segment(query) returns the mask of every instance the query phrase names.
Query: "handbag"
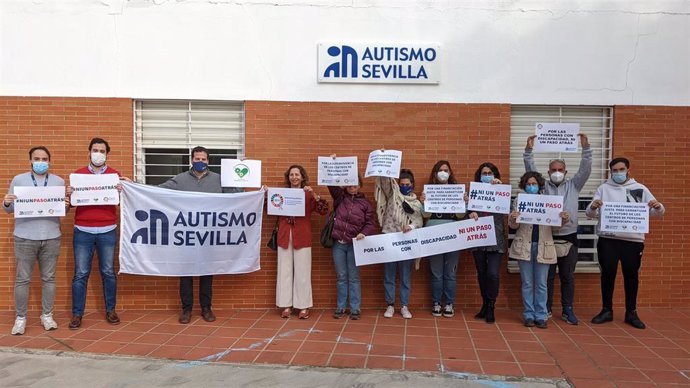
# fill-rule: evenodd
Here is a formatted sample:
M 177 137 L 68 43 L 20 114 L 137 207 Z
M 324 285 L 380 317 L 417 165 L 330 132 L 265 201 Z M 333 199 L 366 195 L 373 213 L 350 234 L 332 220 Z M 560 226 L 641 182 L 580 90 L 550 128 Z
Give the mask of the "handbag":
M 325 224 L 321 231 L 320 237 L 320 241 L 321 245 L 325 248 L 332 248 L 333 242 L 332 233 L 335 221 L 335 208 L 328 216 Z
M 272 250 L 277 251 L 278 245 L 277 241 L 278 225 L 279 219 L 277 219 L 270 238 L 267 243 L 267 247 L 271 249 Z

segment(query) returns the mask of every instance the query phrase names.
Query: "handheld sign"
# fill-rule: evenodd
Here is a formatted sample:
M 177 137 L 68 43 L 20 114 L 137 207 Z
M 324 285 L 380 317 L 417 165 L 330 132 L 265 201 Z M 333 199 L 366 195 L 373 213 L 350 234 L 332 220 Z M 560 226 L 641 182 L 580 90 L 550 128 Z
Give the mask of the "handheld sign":
M 534 152 L 576 152 L 578 148 L 578 137 L 577 135 L 580 131 L 580 123 L 537 123 L 535 133 L 537 136 L 534 143 Z
M 616 232 L 639 233 L 649 233 L 649 207 L 646 203 L 612 202 L 604 202 L 601 209 L 600 217 L 601 221 L 600 230 L 603 232 Z
M 257 188 L 261 187 L 261 160 L 255 160 L 221 159 L 221 187 L 242 187 Z
M 361 184 L 358 182 L 357 167 L 357 156 L 352 157 L 336 157 L 335 159 L 330 157 L 318 157 L 318 185 L 333 186 L 351 186 Z
M 70 174 L 70 185 L 74 189 L 71 195 L 70 204 L 73 206 L 112 205 L 118 205 L 120 196 L 117 190 L 117 185 L 119 182 L 119 176 L 116 174 Z
M 517 223 L 555 226 L 560 227 L 562 223 L 562 219 L 560 218 L 560 214 L 563 210 L 563 196 L 541 195 L 519 193 L 517 199 L 517 210 L 520 214 L 517 220 Z
M 424 185 L 424 193 L 426 198 L 424 204 L 424 211 L 434 213 L 465 213 L 465 203 L 464 199 L 465 189 L 465 184 L 436 184 L 434 185 Z
M 54 186 L 38 187 L 28 186 L 24 187 L 16 186 L 14 189 L 14 193 L 17 197 L 14 202 L 14 218 L 21 218 L 44 217 L 51 217 L 64 216 L 66 211 L 65 206 L 65 186 Z
M 395 150 L 387 150 L 383 151 L 379 150 L 375 150 L 370 153 L 366 169 L 365 177 L 376 176 L 395 178 L 399 178 L 402 156 L 402 152 Z
M 470 182 L 468 210 L 493 213 L 510 214 L 511 189 L 511 185 L 497 184 L 491 184 L 479 182 Z
M 305 192 L 303 189 L 281 188 L 268 188 L 267 215 L 288 216 L 305 216 Z

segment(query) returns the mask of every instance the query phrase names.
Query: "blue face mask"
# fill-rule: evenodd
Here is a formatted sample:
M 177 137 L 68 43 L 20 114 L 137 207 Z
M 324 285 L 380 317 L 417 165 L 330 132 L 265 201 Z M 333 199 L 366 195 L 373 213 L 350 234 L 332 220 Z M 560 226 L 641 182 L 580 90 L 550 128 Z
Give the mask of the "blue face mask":
M 529 194 L 538 194 L 539 190 L 539 186 L 537 185 L 526 185 L 525 188 L 525 192 Z
M 206 170 L 208 166 L 207 163 L 200 161 L 196 161 L 198 162 L 193 162 L 192 165 L 193 170 L 197 172 L 202 172 Z
M 484 183 L 491 183 L 493 181 L 494 177 L 493 175 L 482 175 L 481 177 L 481 181 Z
M 622 172 L 612 173 L 612 180 L 617 183 L 620 184 L 624 183 L 627 179 L 627 171 Z
M 413 188 L 412 186 L 400 186 L 400 190 L 401 194 L 405 195 L 409 195 L 412 192 Z
M 43 175 L 47 172 L 49 168 L 49 164 L 47 162 L 41 161 L 34 161 L 36 162 L 32 162 L 32 168 L 35 173 L 39 175 Z

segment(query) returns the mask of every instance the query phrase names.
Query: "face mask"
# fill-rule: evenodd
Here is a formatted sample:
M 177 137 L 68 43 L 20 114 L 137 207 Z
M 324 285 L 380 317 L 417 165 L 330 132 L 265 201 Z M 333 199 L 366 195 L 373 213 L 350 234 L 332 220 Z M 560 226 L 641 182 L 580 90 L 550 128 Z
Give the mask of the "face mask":
M 526 185 L 525 188 L 525 192 L 529 194 L 537 194 L 539 191 L 539 186 L 537 185 Z
M 48 162 L 38 161 L 34 161 L 36 162 L 32 162 L 32 168 L 35 173 L 39 175 L 43 175 L 44 174 L 48 171 L 49 167 L 49 163 Z
M 563 181 L 565 174 L 557 171 L 554 171 L 550 176 L 550 180 L 555 184 L 559 184 Z
M 202 172 L 206 170 L 208 166 L 207 163 L 200 161 L 196 161 L 198 162 L 193 162 L 192 165 L 193 170 L 197 172 Z
M 450 174 L 448 172 L 442 171 L 438 171 L 437 174 L 437 179 L 441 182 L 446 182 L 448 179 Z
M 619 184 L 620 184 L 624 183 L 627 179 L 627 171 L 623 171 L 625 172 L 613 173 L 612 172 L 612 177 L 613 181 Z
M 97 152 L 92 152 L 91 155 L 91 164 L 94 166 L 99 167 L 101 166 L 105 163 L 106 159 L 106 154 L 101 153 Z
M 491 183 L 493 181 L 494 177 L 493 175 L 482 175 L 481 178 L 481 182 L 486 183 Z
M 401 194 L 405 195 L 409 195 L 412 192 L 413 188 L 412 186 L 400 186 L 400 190 Z

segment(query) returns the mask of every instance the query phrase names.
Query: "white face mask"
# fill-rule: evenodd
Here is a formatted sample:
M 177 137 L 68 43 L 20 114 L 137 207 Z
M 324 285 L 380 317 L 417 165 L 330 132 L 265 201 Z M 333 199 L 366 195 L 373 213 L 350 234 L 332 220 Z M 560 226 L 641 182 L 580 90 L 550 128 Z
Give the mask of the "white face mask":
M 92 152 L 91 155 L 91 164 L 96 167 L 102 167 L 106 160 L 106 154 L 105 154 L 98 152 Z
M 557 171 L 554 171 L 550 176 L 550 180 L 555 184 L 560 184 L 564 179 L 565 174 Z
M 437 174 L 437 179 L 441 182 L 446 182 L 449 178 L 450 173 L 443 171 L 438 171 Z

